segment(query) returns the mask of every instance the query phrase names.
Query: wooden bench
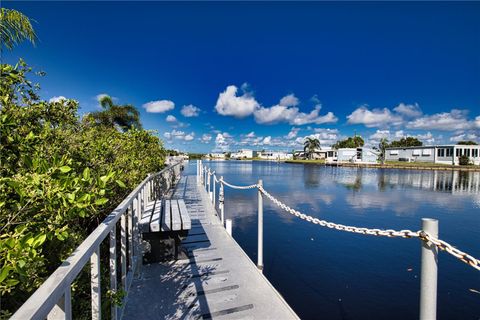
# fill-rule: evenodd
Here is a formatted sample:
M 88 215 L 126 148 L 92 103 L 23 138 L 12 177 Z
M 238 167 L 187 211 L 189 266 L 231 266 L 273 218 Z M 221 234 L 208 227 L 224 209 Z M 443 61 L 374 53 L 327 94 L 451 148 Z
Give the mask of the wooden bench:
M 178 259 L 181 240 L 185 238 L 191 228 L 191 222 L 189 214 L 183 199 L 164 199 L 148 203 L 142 216 L 139 223 L 139 229 L 142 234 L 142 239 L 149 244 L 145 246 L 143 258 L 144 263 L 148 263 L 171 259 L 172 257 Z

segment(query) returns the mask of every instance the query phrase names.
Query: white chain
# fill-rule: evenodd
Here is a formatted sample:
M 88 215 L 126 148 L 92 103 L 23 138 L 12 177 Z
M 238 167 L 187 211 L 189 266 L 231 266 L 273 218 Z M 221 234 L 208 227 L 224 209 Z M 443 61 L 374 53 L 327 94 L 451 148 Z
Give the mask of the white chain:
M 358 227 L 339 224 L 316 218 L 302 213 L 294 209 L 283 203 L 268 192 L 260 185 L 256 184 L 245 186 L 237 186 L 228 183 L 221 178 L 221 179 L 217 181 L 231 188 L 242 190 L 258 188 L 258 190 L 279 207 L 289 213 L 299 218 L 318 225 L 332 229 L 349 232 L 368 235 L 392 237 L 412 238 L 418 238 L 425 242 L 429 242 L 436 246 L 440 250 L 445 251 L 463 262 L 480 271 L 480 260 L 456 248 L 450 244 L 433 236 L 422 230 L 416 232 L 408 229 L 399 231 L 391 229 L 383 229 Z

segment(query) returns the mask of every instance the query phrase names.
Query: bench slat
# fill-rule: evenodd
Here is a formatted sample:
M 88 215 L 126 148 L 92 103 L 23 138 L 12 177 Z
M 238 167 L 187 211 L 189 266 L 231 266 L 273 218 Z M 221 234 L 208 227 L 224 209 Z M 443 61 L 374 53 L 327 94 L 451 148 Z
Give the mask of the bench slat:
M 178 202 L 178 204 L 182 221 L 182 229 L 185 230 L 190 230 L 191 228 L 191 221 L 190 216 L 186 207 L 185 203 L 183 199 L 179 199 Z
M 149 225 L 150 227 L 150 232 L 159 232 L 160 230 L 161 215 L 162 209 L 162 201 L 157 201 L 152 216 L 152 218 Z
M 178 200 L 173 200 L 171 201 L 172 223 L 172 230 L 174 231 L 178 231 L 182 229 L 182 226 L 180 214 L 178 204 Z
M 140 232 L 149 232 L 150 230 L 149 225 L 150 227 L 150 222 L 152 218 L 155 202 L 150 202 L 145 208 L 145 210 L 139 222 L 139 226 Z
M 170 231 L 171 229 L 171 201 L 169 200 L 165 200 L 164 212 L 162 216 L 161 230 L 164 231 Z

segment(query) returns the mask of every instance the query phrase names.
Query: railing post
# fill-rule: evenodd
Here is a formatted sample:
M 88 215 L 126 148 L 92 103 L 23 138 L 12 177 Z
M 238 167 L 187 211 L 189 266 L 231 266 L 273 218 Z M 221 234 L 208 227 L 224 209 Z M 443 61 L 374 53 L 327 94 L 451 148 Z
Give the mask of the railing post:
M 420 320 L 429 320 L 436 319 L 437 303 L 437 283 L 438 261 L 438 248 L 431 242 L 422 241 L 421 258 L 421 272 L 420 305 Z M 438 239 L 438 220 L 434 219 L 424 218 L 422 220 L 422 230 L 434 237 Z
M 110 232 L 110 247 L 109 251 L 110 255 L 109 261 L 110 267 L 110 289 L 113 294 L 117 293 L 117 274 L 116 241 L 116 226 L 114 226 Z M 111 316 L 112 320 L 117 320 L 117 305 L 111 300 Z
M 101 320 L 101 297 L 100 266 L 100 249 L 98 246 L 90 258 L 91 264 L 91 296 L 92 320 Z
M 133 200 L 129 207 L 127 212 L 128 216 L 127 226 L 128 240 L 128 246 L 129 266 L 129 270 L 132 272 L 134 268 L 133 263 L 134 250 L 133 245 Z
M 261 189 L 258 189 L 258 241 L 258 259 L 257 266 L 260 271 L 262 271 L 264 266 L 263 263 L 263 196 L 260 190 Z M 263 183 L 262 179 L 258 180 L 258 184 L 259 188 L 262 187 Z
M 126 220 L 126 216 L 127 212 L 126 212 L 121 215 L 121 219 L 120 224 L 121 228 L 120 232 L 121 236 L 121 277 L 122 289 L 126 291 L 127 265 L 127 245 Z
M 66 288 L 65 292 L 54 307 L 50 312 L 47 317 L 48 320 L 71 320 L 72 318 L 71 301 L 71 287 L 70 285 Z
M 226 230 L 229 235 L 232 236 L 232 219 L 226 219 Z
M 223 176 L 221 176 L 220 181 L 220 188 L 219 201 L 219 205 L 221 214 L 221 218 L 222 226 L 224 226 L 225 222 L 224 207 L 225 197 L 224 193 Z
M 213 190 L 212 203 L 215 210 L 215 204 L 216 192 L 216 188 L 215 175 L 212 176 L 213 186 Z

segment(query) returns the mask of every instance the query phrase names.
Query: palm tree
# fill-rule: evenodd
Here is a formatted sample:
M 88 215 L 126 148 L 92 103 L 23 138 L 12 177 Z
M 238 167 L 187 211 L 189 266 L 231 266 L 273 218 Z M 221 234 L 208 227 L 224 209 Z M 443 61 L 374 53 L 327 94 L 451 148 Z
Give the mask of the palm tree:
M 31 23 L 30 19 L 17 10 L 2 8 L 0 8 L 0 40 L 2 48 L 4 46 L 10 50 L 15 46 L 22 42 L 22 41 L 27 40 L 34 44 L 37 39 L 37 37 Z
M 91 113 L 90 116 L 97 124 L 99 124 L 111 127 L 119 127 L 122 131 L 126 131 L 133 126 L 138 129 L 141 129 L 142 127 L 139 117 L 139 113 L 137 109 L 132 105 L 118 105 L 114 104 L 113 99 L 109 96 L 102 96 L 99 100 L 100 104 L 104 110 Z
M 383 164 L 385 163 L 385 151 L 388 146 L 389 148 L 388 139 L 384 138 L 382 138 L 379 143 L 378 147 L 373 147 L 373 149 L 379 152 L 378 155 L 379 160 L 380 158 L 381 164 Z
M 320 141 L 316 138 L 311 137 L 307 137 L 304 142 L 304 152 L 307 154 L 310 159 L 312 158 L 315 151 L 317 150 L 321 150 Z

